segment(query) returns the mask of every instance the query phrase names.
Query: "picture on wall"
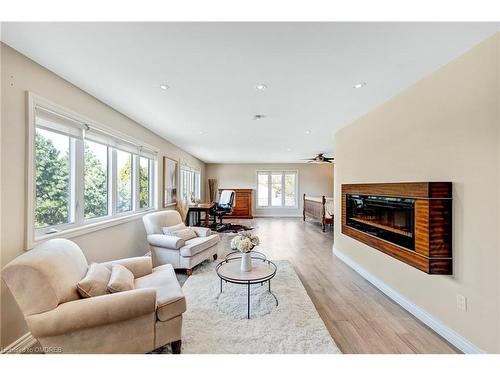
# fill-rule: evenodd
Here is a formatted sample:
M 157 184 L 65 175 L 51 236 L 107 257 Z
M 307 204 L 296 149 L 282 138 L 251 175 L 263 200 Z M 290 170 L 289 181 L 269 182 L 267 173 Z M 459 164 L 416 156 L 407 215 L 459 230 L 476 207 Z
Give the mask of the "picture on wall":
M 177 183 L 178 165 L 177 161 L 164 156 L 163 187 L 164 193 L 163 206 L 164 208 L 177 204 Z

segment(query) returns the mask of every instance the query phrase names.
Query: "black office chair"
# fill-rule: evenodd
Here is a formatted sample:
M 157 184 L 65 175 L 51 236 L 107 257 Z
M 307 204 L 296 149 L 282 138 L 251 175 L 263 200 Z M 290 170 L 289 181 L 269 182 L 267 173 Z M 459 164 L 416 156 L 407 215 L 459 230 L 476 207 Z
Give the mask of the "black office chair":
M 223 224 L 223 217 L 232 213 L 235 196 L 235 192 L 231 190 L 223 190 L 220 195 L 219 201 L 209 212 L 210 215 L 213 216 L 213 223 L 209 226 L 216 231 L 222 231 L 230 229 L 231 225 L 230 223 Z M 219 218 L 219 223 L 217 223 L 217 218 Z

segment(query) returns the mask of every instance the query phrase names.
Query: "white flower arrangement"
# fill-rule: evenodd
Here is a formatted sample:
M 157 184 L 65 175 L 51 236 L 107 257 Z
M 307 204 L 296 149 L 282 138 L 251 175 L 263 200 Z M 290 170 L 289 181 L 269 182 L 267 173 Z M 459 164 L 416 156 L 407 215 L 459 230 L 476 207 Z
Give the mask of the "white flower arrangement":
M 245 253 L 250 252 L 255 246 L 259 245 L 260 241 L 258 237 L 247 233 L 243 233 L 236 236 L 231 240 L 231 249 L 241 251 L 239 252 Z

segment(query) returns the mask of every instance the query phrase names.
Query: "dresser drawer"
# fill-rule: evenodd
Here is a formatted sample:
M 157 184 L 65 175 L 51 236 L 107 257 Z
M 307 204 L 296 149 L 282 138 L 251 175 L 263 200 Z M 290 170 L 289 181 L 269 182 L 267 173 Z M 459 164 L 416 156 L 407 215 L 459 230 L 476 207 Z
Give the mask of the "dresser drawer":
M 238 201 L 240 202 L 235 202 L 234 206 L 232 207 L 236 209 L 236 208 L 240 209 L 238 208 L 244 208 L 248 209 L 249 205 L 249 202 L 245 201 Z
M 219 189 L 219 192 L 223 190 L 235 190 L 235 197 L 233 207 L 233 211 L 231 215 L 232 217 L 243 218 L 252 218 L 252 189 L 236 189 L 227 188 L 223 189 Z

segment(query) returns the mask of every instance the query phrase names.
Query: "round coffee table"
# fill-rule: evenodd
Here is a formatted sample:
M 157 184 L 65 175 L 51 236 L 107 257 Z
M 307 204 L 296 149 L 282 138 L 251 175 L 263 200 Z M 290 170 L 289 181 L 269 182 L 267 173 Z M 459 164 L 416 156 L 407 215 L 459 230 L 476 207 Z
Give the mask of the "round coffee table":
M 268 284 L 268 291 L 273 296 L 276 301 L 276 306 L 278 306 L 278 299 L 271 291 L 271 280 L 276 274 L 277 268 L 274 263 L 266 259 L 265 255 L 255 251 L 251 251 L 252 267 L 251 271 L 246 272 L 240 271 L 241 255 L 239 252 L 233 252 L 228 254 L 225 259 L 216 266 L 216 271 L 221 281 L 220 288 L 220 293 L 223 293 L 223 281 L 235 284 L 247 285 L 247 318 L 250 319 L 250 286 L 254 284 L 259 284 L 263 285 L 266 281 Z

